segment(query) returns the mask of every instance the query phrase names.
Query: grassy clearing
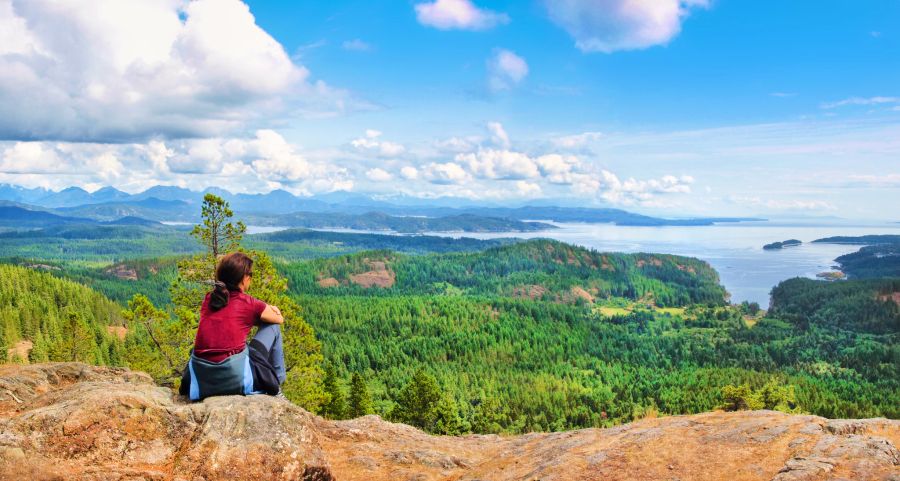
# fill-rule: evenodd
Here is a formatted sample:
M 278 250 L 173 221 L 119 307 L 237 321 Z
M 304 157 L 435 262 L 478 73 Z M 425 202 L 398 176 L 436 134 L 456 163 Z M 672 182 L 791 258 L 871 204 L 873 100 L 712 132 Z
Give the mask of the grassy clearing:
M 604 306 L 600 306 L 596 308 L 600 314 L 605 317 L 610 317 L 618 315 L 627 315 L 631 313 L 631 309 L 629 308 L 618 307 Z
M 646 309 L 646 306 L 642 304 L 630 303 L 626 304 L 616 303 L 616 305 L 601 305 L 596 307 L 596 309 L 603 317 L 619 316 L 631 314 L 635 309 L 640 308 Z M 662 308 L 658 307 L 654 307 L 650 309 L 655 313 L 663 315 L 678 316 L 685 317 L 685 308 L 681 307 L 668 307 Z
M 684 316 L 685 311 L 685 307 L 667 307 L 665 308 L 654 308 L 654 311 L 663 314 L 668 314 L 672 316 Z

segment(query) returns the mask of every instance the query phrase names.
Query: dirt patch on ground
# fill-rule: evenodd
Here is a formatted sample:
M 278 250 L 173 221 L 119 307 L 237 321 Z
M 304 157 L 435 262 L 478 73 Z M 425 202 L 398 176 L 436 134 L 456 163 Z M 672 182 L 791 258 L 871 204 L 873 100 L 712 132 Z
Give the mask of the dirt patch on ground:
M 328 277 L 324 278 L 317 279 L 317 284 L 321 287 L 326 288 L 337 287 L 341 284 L 338 280 L 333 277 Z
M 650 264 L 657 267 L 662 266 L 662 262 L 659 258 L 651 257 L 647 259 L 638 259 L 636 263 L 637 267 L 641 268 L 648 264 Z
M 108 268 L 103 272 L 114 276 L 120 279 L 134 281 L 138 280 L 137 271 L 132 267 L 130 267 L 124 264 L 118 264 Z
M 45 264 L 29 264 L 24 267 L 34 269 L 51 271 L 49 270 L 60 270 L 60 268 L 58 267 Z
M 890 294 L 883 294 L 878 296 L 879 301 L 892 301 L 897 304 L 900 305 L 900 292 L 894 292 Z
M 107 326 L 106 329 L 109 334 L 114 336 L 120 340 L 120 341 L 124 341 L 127 335 L 128 331 L 127 327 L 121 326 Z
M 679 270 L 688 272 L 692 274 L 695 274 L 696 272 L 695 268 L 691 266 L 686 266 L 681 264 L 677 264 L 676 267 Z
M 390 269 L 389 269 L 384 261 L 375 261 L 366 259 L 366 262 L 371 270 L 358 274 L 350 275 L 350 281 L 365 288 L 377 287 L 384 288 L 392 287 L 396 281 L 396 274 Z
M 611 271 L 615 271 L 615 270 L 614 266 L 610 263 L 608 257 L 606 256 L 602 256 L 601 259 L 601 264 L 600 268 L 603 270 Z
M 32 341 L 26 340 L 15 342 L 12 347 L 7 349 L 7 361 L 13 361 L 17 359 L 28 362 L 30 352 L 33 347 Z
M 513 289 L 513 297 L 516 297 L 532 299 L 540 299 L 547 292 L 546 288 L 540 285 L 525 285 L 521 286 L 518 286 Z
M 349 276 L 350 277 L 350 281 L 365 288 L 377 287 L 384 288 L 388 288 L 393 286 L 395 282 L 395 276 L 393 272 L 389 271 L 376 271 L 375 270 Z
M 591 294 L 580 286 L 573 286 L 570 291 L 571 293 L 576 299 L 580 298 L 590 303 L 594 303 L 594 298 Z

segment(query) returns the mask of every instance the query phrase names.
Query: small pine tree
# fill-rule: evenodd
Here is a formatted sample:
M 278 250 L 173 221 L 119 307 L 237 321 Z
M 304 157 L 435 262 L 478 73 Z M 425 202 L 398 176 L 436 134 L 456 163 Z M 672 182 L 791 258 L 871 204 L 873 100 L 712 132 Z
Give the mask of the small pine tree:
M 507 414 L 505 409 L 497 398 L 492 396 L 484 396 L 479 401 L 474 411 L 472 425 L 472 431 L 479 433 L 499 433 L 503 429 L 502 425 L 506 418 Z
M 126 339 L 126 344 L 131 344 L 136 337 L 142 337 L 153 349 L 140 349 L 130 348 L 125 351 L 125 358 L 128 364 L 134 369 L 139 369 L 149 373 L 159 382 L 166 385 L 172 385 L 180 375 L 180 364 L 175 360 L 179 358 L 179 351 L 182 347 L 184 334 L 181 330 L 174 327 L 168 313 L 155 307 L 147 297 L 142 294 L 136 294 L 128 303 L 128 308 L 123 311 L 123 316 L 129 324 L 128 335 Z
M 772 378 L 757 392 L 763 404 L 763 408 L 778 411 L 791 413 L 801 411 L 795 397 L 794 385 L 786 385 L 774 378 Z
M 444 395 L 438 403 L 435 410 L 435 419 L 434 432 L 438 434 L 449 435 L 459 435 L 466 431 L 464 423 L 460 416 L 458 406 L 454 399 L 448 395 Z
M 203 220 L 203 225 L 196 225 L 190 233 L 203 243 L 214 260 L 220 255 L 238 249 L 242 238 L 246 231 L 246 225 L 242 222 L 232 223 L 230 219 L 234 214 L 226 200 L 208 192 L 204 197 L 201 212 Z
M 93 333 L 83 319 L 80 313 L 70 310 L 64 314 L 63 327 L 64 325 L 65 336 L 51 348 L 51 360 L 55 361 L 70 362 L 93 362 L 95 358 L 95 346 Z
M 409 424 L 429 431 L 433 431 L 436 418 L 436 411 L 437 405 L 441 398 L 441 392 L 434 378 L 420 368 L 414 375 L 412 379 L 401 392 L 397 400 L 397 404 L 392 411 L 390 417 L 397 421 Z
M 47 342 L 41 331 L 37 329 L 33 343 L 33 347 L 29 355 L 30 363 L 39 363 L 49 361 L 49 347 Z
M 349 417 L 354 418 L 364 416 L 373 412 L 371 399 L 365 382 L 362 376 L 358 373 L 353 373 L 351 380 L 349 399 Z
M 722 409 L 726 411 L 751 410 L 763 409 L 765 405 L 759 393 L 754 391 L 749 385 L 745 384 L 740 386 L 728 385 L 722 389 L 722 394 L 724 399 L 724 403 Z
M 321 406 L 320 414 L 329 419 L 345 419 L 347 414 L 347 407 L 345 397 L 338 384 L 338 379 L 334 367 L 330 365 L 325 367 L 324 390 L 328 397 L 328 401 Z

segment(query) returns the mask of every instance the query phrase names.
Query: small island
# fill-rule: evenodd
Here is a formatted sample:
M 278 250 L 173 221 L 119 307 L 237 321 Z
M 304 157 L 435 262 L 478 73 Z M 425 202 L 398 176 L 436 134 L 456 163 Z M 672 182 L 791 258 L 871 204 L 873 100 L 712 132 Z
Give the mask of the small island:
M 763 250 L 770 250 L 781 249 L 785 247 L 796 246 L 803 244 L 800 240 L 794 239 L 790 239 L 784 241 L 767 244 L 763 246 Z

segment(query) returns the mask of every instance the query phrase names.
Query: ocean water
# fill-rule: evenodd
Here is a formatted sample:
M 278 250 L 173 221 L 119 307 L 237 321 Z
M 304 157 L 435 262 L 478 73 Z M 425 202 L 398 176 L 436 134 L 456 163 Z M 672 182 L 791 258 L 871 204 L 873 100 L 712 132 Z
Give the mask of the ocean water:
M 558 229 L 529 233 L 428 233 L 434 235 L 487 239 L 502 237 L 532 238 L 545 237 L 606 252 L 648 252 L 673 254 L 694 257 L 707 261 L 719 274 L 722 283 L 730 294 L 732 302 L 756 301 L 765 309 L 769 304 L 769 290 L 783 280 L 795 277 L 814 278 L 817 273 L 831 270 L 836 257 L 858 250 L 860 246 L 828 244 L 810 244 L 812 240 L 834 236 L 856 236 L 876 234 L 900 234 L 900 224 L 868 225 L 818 225 L 765 222 L 741 223 L 686 227 L 673 226 L 655 227 L 616 226 L 611 224 L 557 223 Z M 804 245 L 776 250 L 762 250 L 764 244 L 787 239 L 800 239 Z
M 730 294 L 732 302 L 739 303 L 745 300 L 758 303 L 764 308 L 768 307 L 770 290 L 781 281 L 795 277 L 815 278 L 816 274 L 832 270 L 836 257 L 858 250 L 860 246 L 829 244 L 810 244 L 812 240 L 834 236 L 854 236 L 888 234 L 900 235 L 900 224 L 809 224 L 778 222 L 747 222 L 685 227 L 679 226 L 647 227 L 617 226 L 612 224 L 562 223 L 543 221 L 556 225 L 557 229 L 525 233 L 519 232 L 478 233 L 460 232 L 427 232 L 428 235 L 485 239 L 510 237 L 523 238 L 549 238 L 606 252 L 640 252 L 673 254 L 694 257 L 707 261 L 719 274 L 721 282 Z M 764 244 L 788 239 L 800 239 L 804 244 L 779 250 L 762 250 Z M 248 226 L 248 233 L 273 232 L 284 228 Z M 384 231 L 364 231 L 344 229 L 321 229 L 330 231 L 392 234 Z

